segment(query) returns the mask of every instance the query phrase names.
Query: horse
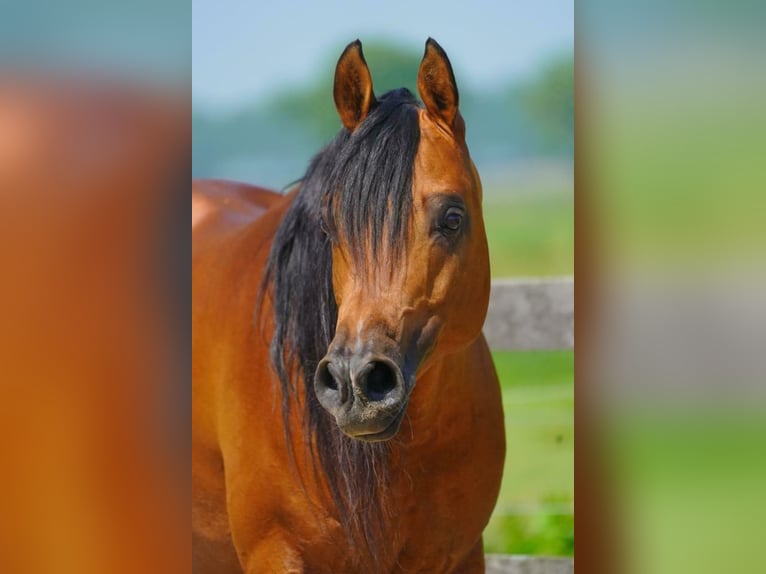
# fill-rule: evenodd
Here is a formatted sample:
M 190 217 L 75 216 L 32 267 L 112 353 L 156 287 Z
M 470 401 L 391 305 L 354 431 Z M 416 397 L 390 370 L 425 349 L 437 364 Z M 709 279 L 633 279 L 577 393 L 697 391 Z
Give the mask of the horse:
M 377 97 L 359 39 L 346 47 L 337 63 L 332 94 L 342 126 L 336 137 L 313 158 L 303 178 L 283 195 L 263 188 L 223 181 L 193 182 L 192 476 L 193 560 L 198 572 L 299 572 L 303 573 L 484 572 L 482 534 L 497 500 L 505 455 L 504 423 L 500 390 L 489 349 L 481 332 L 488 306 L 490 279 L 487 241 L 482 216 L 482 185 L 466 144 L 457 86 L 449 59 L 438 43 L 429 37 L 418 72 L 417 86 L 422 104 L 404 87 Z

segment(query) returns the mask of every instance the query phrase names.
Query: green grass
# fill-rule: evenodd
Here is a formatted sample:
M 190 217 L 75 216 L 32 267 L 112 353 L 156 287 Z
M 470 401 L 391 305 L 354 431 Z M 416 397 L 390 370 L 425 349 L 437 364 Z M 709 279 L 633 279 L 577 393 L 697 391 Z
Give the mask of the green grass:
M 549 352 L 498 352 L 493 355 L 502 387 L 506 426 L 507 452 L 503 482 L 494 514 L 484 534 L 485 548 L 487 552 L 557 555 L 573 555 L 574 546 L 573 497 L 573 402 L 573 351 Z
M 517 387 L 541 387 L 546 385 L 567 384 L 572 384 L 573 360 L 573 353 L 569 351 L 558 351 L 554 352 L 493 352 L 493 360 L 504 391 Z
M 551 192 L 542 190 L 538 193 L 528 193 L 518 196 L 502 196 L 494 193 L 485 199 L 483 212 L 490 253 L 491 272 L 493 277 L 571 275 L 574 269 L 574 231 L 573 200 L 571 191 Z

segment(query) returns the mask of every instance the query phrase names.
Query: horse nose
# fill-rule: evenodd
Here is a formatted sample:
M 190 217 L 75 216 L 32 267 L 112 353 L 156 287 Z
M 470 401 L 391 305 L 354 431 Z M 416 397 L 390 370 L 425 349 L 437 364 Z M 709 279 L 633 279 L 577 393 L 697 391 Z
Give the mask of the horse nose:
M 390 359 L 380 356 L 360 358 L 354 356 L 349 360 L 329 355 L 320 361 L 315 374 L 315 391 L 320 404 L 333 414 L 350 409 L 356 397 L 363 404 L 371 406 L 381 406 L 397 403 L 403 399 L 405 387 L 403 375 L 398 365 Z

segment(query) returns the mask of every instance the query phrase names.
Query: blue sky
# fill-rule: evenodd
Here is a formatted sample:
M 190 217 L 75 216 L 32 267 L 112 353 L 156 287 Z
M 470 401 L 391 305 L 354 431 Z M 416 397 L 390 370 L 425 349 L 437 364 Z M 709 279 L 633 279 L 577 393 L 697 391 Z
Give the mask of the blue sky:
M 317 68 L 332 54 L 357 37 L 363 41 L 384 37 L 421 51 L 427 37 L 432 36 L 444 47 L 450 57 L 459 81 L 490 87 L 504 84 L 510 79 L 532 74 L 546 60 L 574 47 L 574 0 L 466 1 L 462 2 L 403 0 L 380 1 L 238 0 L 193 0 L 192 33 L 192 86 L 195 107 L 224 109 L 242 105 L 287 85 L 300 84 L 313 77 Z

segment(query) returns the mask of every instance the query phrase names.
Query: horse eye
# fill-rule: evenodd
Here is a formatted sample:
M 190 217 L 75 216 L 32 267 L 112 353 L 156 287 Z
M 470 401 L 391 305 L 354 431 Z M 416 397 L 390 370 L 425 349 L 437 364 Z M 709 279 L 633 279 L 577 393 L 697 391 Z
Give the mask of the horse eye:
M 454 232 L 459 230 L 462 224 L 463 219 L 463 215 L 460 210 L 454 208 L 450 208 L 446 213 L 443 220 L 443 226 L 446 230 Z

